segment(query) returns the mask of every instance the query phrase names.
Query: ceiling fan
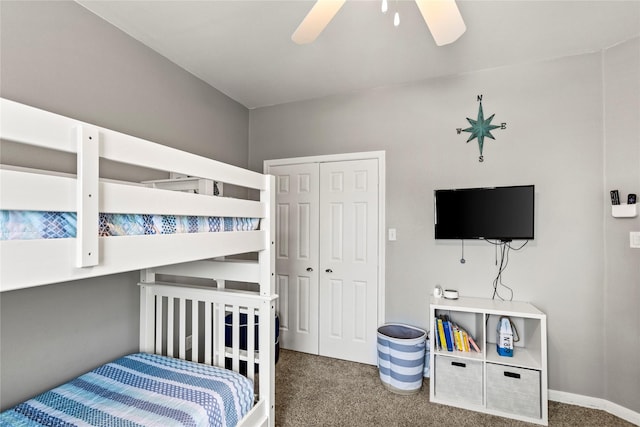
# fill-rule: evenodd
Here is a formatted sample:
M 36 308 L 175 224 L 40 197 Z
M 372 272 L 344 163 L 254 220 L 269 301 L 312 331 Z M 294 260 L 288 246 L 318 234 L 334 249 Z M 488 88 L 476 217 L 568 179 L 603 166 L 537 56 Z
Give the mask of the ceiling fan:
M 415 0 L 418 7 L 437 45 L 442 46 L 454 42 L 465 32 L 466 27 L 458 8 L 454 0 Z M 307 44 L 314 41 L 334 17 L 344 4 L 346 0 L 317 0 L 312 8 L 292 35 L 292 40 L 298 44 Z

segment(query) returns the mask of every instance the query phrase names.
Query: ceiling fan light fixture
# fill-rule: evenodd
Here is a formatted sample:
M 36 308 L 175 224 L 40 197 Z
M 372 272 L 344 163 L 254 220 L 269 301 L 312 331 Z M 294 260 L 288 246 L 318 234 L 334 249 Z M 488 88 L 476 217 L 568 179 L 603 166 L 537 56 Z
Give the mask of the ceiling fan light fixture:
M 466 27 L 456 3 L 455 0 L 415 0 L 418 7 L 437 45 L 441 46 L 449 44 L 455 41 L 466 31 Z
M 455 0 L 415 0 L 418 7 L 434 39 L 436 45 L 441 46 L 453 43 L 467 30 Z M 346 0 L 316 0 L 314 5 L 297 28 L 291 38 L 296 44 L 305 44 L 312 43 L 320 34 L 343 6 Z M 400 20 L 397 10 L 394 16 L 394 26 L 399 26 Z M 386 12 L 388 8 L 388 0 L 382 0 L 382 11 Z
M 319 35 L 333 18 L 344 4 L 346 0 L 317 0 L 312 8 L 300 24 L 291 37 L 294 42 L 298 44 L 307 44 L 313 42 Z

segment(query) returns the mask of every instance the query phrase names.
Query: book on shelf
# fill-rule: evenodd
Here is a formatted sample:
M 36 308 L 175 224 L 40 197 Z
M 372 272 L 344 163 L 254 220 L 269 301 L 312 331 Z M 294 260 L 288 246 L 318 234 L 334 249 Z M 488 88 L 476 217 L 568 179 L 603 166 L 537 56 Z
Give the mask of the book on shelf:
M 464 330 L 461 331 L 462 335 L 462 340 L 464 347 L 464 351 L 469 352 L 470 350 L 469 340 L 469 336 L 467 332 Z
M 452 329 L 451 322 L 447 320 L 444 320 L 443 323 L 444 330 L 446 343 L 446 347 L 448 351 L 453 351 L 455 343 L 454 342 L 454 338 Z
M 480 350 L 478 346 L 470 334 L 468 337 L 469 344 L 473 347 L 473 348 L 476 352 L 480 353 Z
M 458 332 L 460 335 L 460 351 L 470 352 L 469 351 L 469 339 L 467 333 L 467 331 L 463 330 L 462 330 Z
M 464 348 L 462 343 L 460 334 L 460 330 L 458 326 L 454 324 L 451 325 L 451 326 L 453 330 L 455 346 L 456 351 L 464 351 Z
M 456 351 L 463 352 L 470 352 L 474 351 L 480 353 L 479 347 L 471 335 L 466 330 L 450 320 L 448 316 L 443 315 L 437 317 L 434 324 L 436 339 L 435 345 L 438 350 Z
M 447 348 L 446 344 L 446 340 L 444 331 L 443 320 L 439 317 L 436 321 L 437 323 L 438 333 L 440 344 L 440 348 L 444 350 L 445 349 Z

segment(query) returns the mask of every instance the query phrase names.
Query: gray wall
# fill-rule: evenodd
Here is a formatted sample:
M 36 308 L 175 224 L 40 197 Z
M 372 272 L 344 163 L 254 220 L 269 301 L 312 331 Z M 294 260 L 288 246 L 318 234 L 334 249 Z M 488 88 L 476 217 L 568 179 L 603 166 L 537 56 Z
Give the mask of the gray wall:
M 397 241 L 387 243 L 386 309 L 387 321 L 404 322 L 428 328 L 428 296 L 436 284 L 457 289 L 465 296 L 491 297 L 497 267 L 494 247 L 484 242 L 465 242 L 465 264 L 461 264 L 461 242 L 433 240 L 433 189 L 445 188 L 525 184 L 536 185 L 536 238 L 519 252 L 512 252 L 502 280 L 513 289 L 513 299 L 532 302 L 548 315 L 549 386 L 555 390 L 611 400 L 633 410 L 640 411 L 640 395 L 637 363 L 629 363 L 640 352 L 638 315 L 631 298 L 625 303 L 608 298 L 606 284 L 630 296 L 638 294 L 638 250 L 629 248 L 629 237 L 630 222 L 613 222 L 609 228 L 621 228 L 615 235 L 605 235 L 605 224 L 610 224 L 608 187 L 615 184 L 625 192 L 638 191 L 639 112 L 637 84 L 627 82 L 640 74 L 637 58 L 638 39 L 605 55 L 594 53 L 535 63 L 494 69 L 423 82 L 252 110 L 250 114 L 250 167 L 259 170 L 266 159 L 376 150 L 387 150 L 387 227 L 397 228 Z M 467 126 L 466 117 L 476 118 L 478 94 L 482 94 L 485 117 L 495 113 L 494 123 L 507 122 L 507 129 L 493 131 L 496 140 L 485 139 L 484 162 L 479 163 L 477 141 L 465 143 L 468 134 L 456 135 L 455 128 Z M 631 319 L 631 336 L 622 358 L 630 358 L 627 366 L 618 365 L 620 341 L 604 346 L 605 338 L 622 319 Z M 605 129 L 605 85 L 607 104 L 615 104 L 614 110 L 607 112 L 606 118 L 623 123 L 613 124 L 620 136 L 602 141 Z M 605 146 L 608 162 L 613 162 L 611 150 L 622 160 L 607 168 L 607 182 L 605 186 Z M 605 254 L 616 258 L 615 263 L 605 263 Z
M 121 32 L 73 2 L 15 2 L 1 1 L 0 6 L 0 31 L 1 73 L 0 94 L 4 97 L 240 166 L 246 166 L 248 154 L 248 110 Z M 100 364 L 138 348 L 139 302 L 136 272 L 4 293 L 0 295 L 1 346 L 0 351 L 0 409 L 4 409 Z M 75 170 L 75 158 L 35 152 L 19 153 L 12 144 L 2 143 L 2 162 L 34 167 L 51 166 L 61 170 Z M 121 165 L 107 164 L 100 167 L 103 176 L 121 176 Z M 147 171 L 125 171 L 133 179 L 147 178 Z
M 605 285 L 603 291 L 605 322 L 605 334 L 604 347 L 608 350 L 605 355 L 606 395 L 608 399 L 640 413 L 640 365 L 637 360 L 640 349 L 640 311 L 637 306 L 640 301 L 640 249 L 629 249 L 629 231 L 640 231 L 640 218 L 613 218 L 609 206 L 605 208 Z M 607 50 L 604 54 L 604 109 L 605 117 L 604 140 L 604 170 L 605 190 L 618 189 L 625 200 L 628 193 L 640 194 L 640 43 L 637 39 Z

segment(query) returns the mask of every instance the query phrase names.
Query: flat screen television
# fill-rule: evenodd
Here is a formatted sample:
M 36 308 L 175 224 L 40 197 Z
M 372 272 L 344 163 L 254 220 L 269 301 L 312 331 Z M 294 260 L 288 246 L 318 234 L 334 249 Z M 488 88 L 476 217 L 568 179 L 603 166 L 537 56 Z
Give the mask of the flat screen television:
M 492 239 L 505 241 L 516 240 L 534 240 L 534 185 L 517 186 L 434 190 L 435 205 L 435 239 Z

